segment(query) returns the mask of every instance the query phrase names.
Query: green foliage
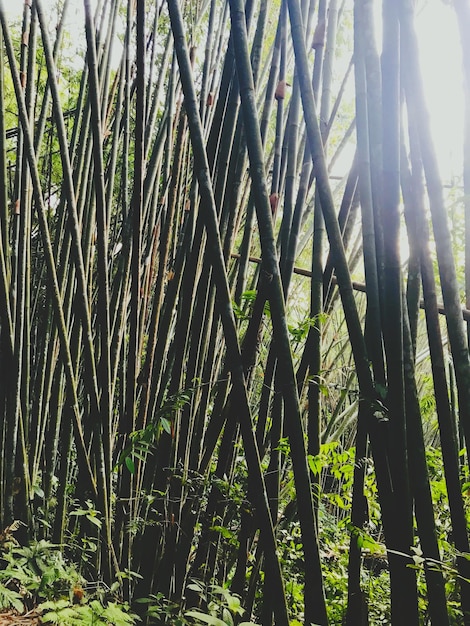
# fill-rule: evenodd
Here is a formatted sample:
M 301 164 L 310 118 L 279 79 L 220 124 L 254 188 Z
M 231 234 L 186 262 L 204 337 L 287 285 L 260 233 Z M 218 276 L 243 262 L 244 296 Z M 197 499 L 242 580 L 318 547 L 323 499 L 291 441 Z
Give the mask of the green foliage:
M 67 594 L 70 588 L 76 583 L 81 583 L 82 579 L 77 573 L 76 568 L 66 562 L 58 546 L 44 540 L 32 542 L 26 547 L 13 546 L 1 556 L 5 566 L 0 571 L 0 582 L 5 584 L 13 579 L 21 587 L 27 590 L 33 602 L 44 599 L 48 600 L 62 594 Z
M 136 459 L 145 462 L 152 449 L 158 440 L 162 431 L 174 437 L 173 424 L 177 414 L 184 406 L 190 402 L 194 391 L 194 386 L 180 391 L 166 398 L 156 415 L 153 421 L 144 428 L 133 432 L 129 436 L 130 442 L 121 453 L 115 468 L 116 469 L 124 465 L 132 475 L 135 473 L 135 463 Z
M 128 626 L 136 623 L 138 617 L 130 613 L 127 603 L 119 605 L 114 602 L 108 602 L 105 606 L 97 600 L 92 600 L 88 603 L 81 605 L 74 605 L 64 599 L 56 601 L 50 601 L 42 603 L 39 608 L 42 612 L 41 623 L 61 625 L 66 624 L 72 626 L 76 625 L 111 626 Z
M 86 500 L 86 508 L 79 507 L 79 508 L 75 510 L 70 512 L 70 516 L 83 517 L 87 519 L 88 521 L 99 529 L 102 527 L 102 522 L 100 518 L 100 513 L 95 508 L 90 500 Z
M 377 490 L 373 465 L 369 459 L 355 460 L 355 448 L 342 449 L 338 441 L 322 445 L 318 455 L 308 457 L 309 466 L 314 476 L 318 477 L 323 488 L 320 495 L 318 518 L 319 522 L 319 542 L 323 568 L 324 583 L 330 622 L 334 624 L 342 623 L 346 611 L 348 580 L 347 570 L 350 540 L 355 540 L 362 553 L 363 565 L 361 576 L 361 586 L 368 604 L 370 624 L 390 624 L 390 585 L 387 560 L 387 552 L 383 543 L 380 511 L 377 501 Z M 412 547 L 413 561 L 409 566 L 417 570 L 420 612 L 423 620 L 427 614 L 427 591 L 424 573 L 425 568 L 440 570 L 444 576 L 451 624 L 460 624 L 462 617 L 459 601 L 459 576 L 455 561 L 459 555 L 448 538 L 452 529 L 441 453 L 439 449 L 428 447 L 426 451 L 431 487 L 442 558 L 438 561 L 426 558 L 418 546 Z M 289 528 L 282 528 L 278 530 L 282 564 L 285 571 L 286 591 L 293 616 L 302 624 L 303 598 L 303 557 L 300 528 L 296 522 Z M 351 493 L 355 463 L 365 463 L 365 495 L 367 499 L 369 519 L 363 529 L 355 526 L 350 522 Z M 468 483 L 462 482 L 462 489 L 467 507 L 470 500 L 466 494 Z
M 0 606 L 21 611 L 26 604 L 40 604 L 45 624 L 132 624 L 135 618 L 115 594 L 123 587 L 131 594 L 142 583 L 149 618 L 170 625 L 207 624 L 232 626 L 242 618 L 245 593 L 256 595 L 253 614 L 259 617 L 264 576 L 257 507 L 276 501 L 275 529 L 293 626 L 303 625 L 305 557 L 297 511 L 291 449 L 286 434 L 291 417 L 285 409 L 279 433 L 273 427 L 272 408 L 284 392 L 280 366 L 270 380 L 268 362 L 274 333 L 269 302 L 264 305 L 265 318 L 256 332 L 256 345 L 243 346 L 243 357 L 254 349 L 244 373 L 266 484 L 277 482 L 271 461 L 278 463 L 280 494 L 254 492 L 240 431 L 237 402 L 230 379 L 231 359 L 219 315 L 229 305 L 210 271 L 209 238 L 201 237 L 200 197 L 182 104 L 180 75 L 169 43 L 173 41 L 168 13 L 146 2 L 148 35 L 143 58 L 137 58 L 134 13 L 127 15 L 125 3 L 108 2 L 95 14 L 103 141 L 94 139 L 90 121 L 92 84 L 82 72 L 86 41 L 69 28 L 56 50 L 55 76 L 65 120 L 76 208 L 62 203 L 66 196 L 56 111 L 47 106 L 43 140 L 34 147 L 42 189 L 33 193 L 25 158 L 24 132 L 18 132 L 18 108 L 8 67 L 4 85 L 7 191 L 0 218 L 5 269 L 0 268 L 2 300 L 0 349 L 2 368 L 13 376 L 0 392 L 0 417 L 4 426 L 2 513 L 34 521 L 29 535 L 40 539 L 24 547 L 13 543 L 1 552 Z M 331 624 L 341 624 L 345 616 L 349 546 L 359 547 L 364 562 L 361 585 L 369 606 L 370 624 L 390 623 L 388 570 L 374 469 L 370 458 L 356 459 L 354 447 L 359 391 L 345 317 L 336 294 L 324 300 L 328 315 L 311 316 L 307 276 L 292 276 L 285 312 L 280 305 L 275 319 L 286 318 L 295 369 L 310 357 L 302 349 L 308 339 L 321 331 L 321 371 L 298 370 L 301 404 L 307 424 L 306 387 L 321 398 L 321 451 L 308 459 L 314 490 L 324 581 Z M 224 3 L 183 3 L 196 87 L 201 89 L 203 64 L 207 62 L 209 99 L 199 107 L 211 163 L 226 259 L 250 231 L 249 255 L 266 256 L 260 249 L 260 228 L 249 222 L 246 209 L 256 171 L 247 166 L 243 133 L 211 113 L 223 102 L 228 115 L 234 102 L 225 98 L 220 82 L 229 33 Z M 421 616 L 426 616 L 424 568 L 437 568 L 444 574 L 452 619 L 459 620 L 457 557 L 452 541 L 452 523 L 440 451 L 426 446 L 441 560 L 432 562 L 414 546 L 413 566 L 418 574 Z M 26 96 L 31 92 L 31 134 L 50 85 L 39 31 L 37 47 L 29 44 L 27 24 L 31 3 L 25 3 L 25 35 L 18 20 L 12 26 L 14 53 L 29 63 L 19 66 Z M 285 203 L 285 172 L 293 182 L 293 200 L 301 177 L 300 142 L 291 162 L 289 124 L 276 129 L 278 115 L 269 115 L 264 138 L 267 177 L 274 181 L 275 168 L 269 163 L 275 134 L 285 146 L 274 233 L 277 238 Z M 241 344 L 259 293 L 259 266 L 252 264 L 243 278 L 228 261 L 229 292 L 243 294 L 233 306 Z M 273 0 L 266 23 L 253 24 L 262 10 L 255 10 L 250 37 L 264 37 L 256 96 L 261 115 L 267 78 L 280 50 L 272 50 L 281 0 Z M 428 340 L 423 332 L 425 360 L 415 359 L 424 432 L 438 439 Z M 322 92 L 337 91 L 353 51 L 353 9 L 345 5 L 338 17 L 333 84 Z M 461 191 L 450 191 L 448 208 L 459 287 L 464 289 L 464 225 Z M 352 73 L 327 136 L 330 156 L 340 146 L 355 115 Z M 296 266 L 311 267 L 314 198 L 317 190 L 311 175 L 298 239 Z M 357 463 L 365 470 L 364 502 L 369 516 L 361 529 L 351 523 L 352 489 Z M 85 578 L 100 580 L 110 537 L 116 550 L 115 584 L 90 593 Z M 133 179 L 140 144 L 136 106 L 145 85 L 143 187 Z M 357 241 L 346 246 L 352 277 L 363 281 L 364 264 L 355 265 L 362 236 L 359 222 L 347 224 Z M 373 406 L 374 417 L 387 429 L 387 388 L 377 385 L 378 399 Z M 46 264 L 47 234 L 38 230 L 39 191 L 44 199 L 53 258 Z M 129 44 L 118 66 L 110 42 L 113 31 L 122 41 L 129 16 Z M 57 0 L 46 25 L 53 44 L 63 1 Z M 470 487 L 468 467 L 462 468 L 462 491 L 468 514 Z M 193 580 L 186 589 L 201 600 L 184 605 L 184 580 L 205 575 L 203 582 Z M 140 426 L 123 441 L 122 416 Z M 345 183 L 332 180 L 335 205 L 339 208 Z M 239 180 L 223 177 L 236 156 Z M 355 296 L 362 320 L 369 293 Z M 206 30 L 212 10 L 215 32 L 206 42 Z M 285 70 L 289 88 L 293 83 L 293 66 L 287 62 Z M 139 61 L 144 61 L 147 82 L 138 80 Z M 19 431 L 13 457 L 8 437 Z M 108 195 L 105 203 L 97 201 L 102 182 Z M 8 355 L 9 319 L 15 350 Z M 97 164 L 103 158 L 105 180 L 99 180 Z M 229 591 L 236 572 L 237 585 L 241 598 Z M 73 591 L 76 585 L 87 591 L 77 602 Z M 203 379 L 204 387 L 176 389 Z M 134 360 L 143 370 L 135 385 Z M 224 153 L 227 145 L 238 146 L 234 155 Z M 165 570 L 155 578 L 146 567 Z M 116 8 L 120 17 L 114 25 L 110 21 Z M 181 131 L 181 161 L 178 156 L 179 127 Z M 83 102 L 77 96 L 83 78 Z M 136 215 L 143 217 L 137 233 Z
M 313 317 L 306 317 L 300 322 L 296 325 L 288 324 L 288 328 L 289 332 L 292 336 L 296 343 L 300 343 L 300 342 L 305 340 L 311 328 L 318 328 L 319 324 L 324 324 L 328 318 L 327 314 L 322 313 Z
M 365 495 L 372 509 L 369 513 L 376 522 L 379 514 L 375 501 L 377 490 L 371 459 L 366 458 L 356 461 L 355 456 L 355 448 L 343 449 L 337 440 L 321 445 L 320 453 L 314 456 L 308 455 L 308 463 L 313 475 L 319 477 L 324 486 L 322 497 L 326 505 L 336 507 L 344 512 L 350 511 L 351 499 L 355 463 L 361 462 L 367 465 L 365 484 Z
M 232 301 L 232 306 L 235 318 L 241 321 L 248 321 L 251 317 L 255 300 L 257 296 L 257 290 L 246 290 L 241 296 L 241 303 L 239 306 L 236 301 Z M 263 308 L 264 314 L 268 317 L 270 317 L 270 306 L 268 301 L 266 301 Z
M 93 585 L 94 593 L 88 597 L 84 590 L 88 587 L 84 578 L 79 574 L 75 565 L 67 562 L 58 546 L 44 540 L 40 540 L 23 547 L 14 544 L 4 547 L 1 556 L 3 563 L 0 572 L 0 609 L 13 608 L 19 613 L 23 613 L 26 605 L 36 606 L 41 614 L 41 623 L 47 624 L 70 625 L 78 624 L 100 626 L 125 626 L 136 623 L 138 617 L 131 613 L 128 604 L 116 601 L 112 594 L 121 587 L 118 582 L 109 589 L 104 585 L 104 592 L 98 585 Z
M 0 610 L 14 608 L 17 612 L 22 613 L 24 609 L 24 599 L 22 594 L 17 591 L 13 589 L 8 588 L 3 582 L 0 586 Z
M 157 623 L 167 624 L 173 626 L 182 626 L 187 623 L 181 612 L 181 607 L 177 604 L 167 599 L 163 593 L 160 592 L 156 594 L 150 594 L 150 596 L 146 598 L 138 598 L 134 601 L 136 605 L 147 605 L 147 615 L 150 619 L 159 621 Z
M 237 595 L 232 594 L 229 590 L 218 585 L 209 585 L 206 590 L 203 585 L 196 581 L 187 586 L 188 588 L 201 594 L 208 602 L 208 608 L 206 613 L 199 610 L 193 609 L 185 612 L 185 617 L 194 619 L 196 624 L 209 624 L 213 626 L 234 626 L 236 618 L 244 614 L 240 599 Z M 251 622 L 239 622 L 240 626 L 258 626 Z
M 182 611 L 181 606 L 170 601 L 162 594 L 153 595 L 149 598 L 143 598 L 136 600 L 136 604 L 148 604 L 147 614 L 151 618 L 157 619 L 162 624 L 174 626 L 179 626 L 195 624 L 208 624 L 214 626 L 234 626 L 235 622 L 241 626 L 259 626 L 253 622 L 237 621 L 244 613 L 239 596 L 233 594 L 227 589 L 218 585 L 205 585 L 199 581 L 194 580 L 187 585 L 187 590 L 194 592 L 200 597 L 202 603 L 208 608 L 204 611 L 198 608 Z

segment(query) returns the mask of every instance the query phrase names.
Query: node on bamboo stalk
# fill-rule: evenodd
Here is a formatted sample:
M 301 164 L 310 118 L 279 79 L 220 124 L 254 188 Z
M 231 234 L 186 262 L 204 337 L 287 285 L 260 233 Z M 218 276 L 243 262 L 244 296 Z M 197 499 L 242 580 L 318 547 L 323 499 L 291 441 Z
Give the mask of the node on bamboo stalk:
M 318 23 L 315 30 L 312 43 L 312 48 L 316 50 L 316 49 L 325 45 L 326 21 L 322 18 Z
M 283 100 L 285 97 L 287 84 L 285 80 L 284 79 L 279 81 L 274 94 L 276 100 Z
M 272 193 L 269 198 L 271 210 L 273 217 L 275 216 L 279 200 L 279 194 L 277 193 Z

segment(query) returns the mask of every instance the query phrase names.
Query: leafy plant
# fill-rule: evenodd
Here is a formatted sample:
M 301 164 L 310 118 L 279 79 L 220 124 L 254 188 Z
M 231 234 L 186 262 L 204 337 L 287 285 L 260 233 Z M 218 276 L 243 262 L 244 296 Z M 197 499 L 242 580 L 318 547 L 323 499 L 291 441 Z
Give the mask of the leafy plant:
M 171 624 L 171 626 L 182 626 L 188 623 L 182 614 L 180 605 L 167 599 L 163 593 L 160 592 L 156 594 L 150 594 L 150 596 L 146 598 L 137 598 L 134 602 L 138 605 L 148 605 L 146 613 L 149 618 L 158 621 L 158 623 L 167 624 Z
M 14 608 L 17 612 L 22 613 L 24 609 L 24 604 L 23 595 L 16 590 L 8 588 L 5 584 L 0 584 L 0 609 L 7 609 Z
M 41 540 L 37 542 L 32 542 L 26 547 L 13 546 L 1 556 L 6 564 L 0 572 L 0 579 L 4 584 L 8 581 L 15 581 L 31 594 L 33 603 L 39 600 L 48 600 L 62 594 L 68 594 L 68 590 L 76 583 L 83 582 L 75 567 L 67 564 L 58 546 L 47 541 Z
M 86 518 L 88 521 L 99 529 L 102 527 L 102 522 L 100 518 L 100 514 L 93 505 L 92 501 L 87 499 L 86 504 L 86 508 L 80 507 L 75 510 L 70 512 L 70 516 L 82 517 Z
M 0 572 L 0 608 L 12 608 L 22 614 L 27 606 L 36 606 L 42 614 L 41 621 L 45 624 L 92 624 L 96 626 L 125 626 L 136 623 L 138 617 L 130 612 L 128 604 L 117 602 L 113 595 L 121 586 L 118 581 L 109 589 L 106 585 L 88 584 L 78 572 L 76 566 L 66 561 L 59 546 L 44 540 L 40 540 L 25 546 L 9 544 L 4 548 L 1 556 L 4 565 Z M 93 588 L 93 593 L 87 598 L 84 590 Z M 80 513 L 84 515 L 91 509 L 87 508 Z M 123 573 L 123 577 L 130 574 Z
M 324 324 L 328 318 L 327 314 L 322 313 L 317 315 L 313 317 L 306 317 L 300 322 L 296 325 L 290 324 L 288 326 L 288 331 L 292 336 L 294 340 L 298 343 L 305 340 L 311 328 L 315 328 L 318 326 L 318 322 Z
M 97 600 L 93 600 L 86 604 L 80 605 L 74 605 L 64 599 L 56 601 L 50 601 L 42 603 L 39 608 L 42 612 L 41 622 L 47 624 L 55 624 L 60 625 L 67 624 L 71 626 L 78 625 L 109 626 L 128 626 L 136 623 L 138 617 L 130 613 L 128 605 L 124 604 L 119 605 L 114 602 L 108 602 L 105 606 Z
M 240 598 L 236 595 L 232 594 L 229 590 L 217 585 L 209 585 L 207 591 L 210 596 L 207 612 L 195 609 L 190 610 L 185 612 L 185 616 L 193 619 L 198 623 L 208 624 L 214 626 L 234 626 L 236 616 L 241 616 L 245 612 L 241 605 Z M 189 584 L 188 588 L 205 596 L 207 595 L 202 584 L 196 581 Z M 239 626 L 258 626 L 252 622 L 241 622 Z
M 166 399 L 158 411 L 153 421 L 144 428 L 133 432 L 129 436 L 130 442 L 119 456 L 115 469 L 125 465 L 131 474 L 135 474 L 135 459 L 145 461 L 150 453 L 162 430 L 171 436 L 175 435 L 172 426 L 175 414 L 191 401 L 194 388 L 188 388 L 179 391 Z
M 242 626 L 259 626 L 252 622 L 238 622 L 237 618 L 241 617 L 244 612 L 239 596 L 232 594 L 229 590 L 218 585 L 204 585 L 201 581 L 193 580 L 186 588 L 197 594 L 207 609 L 193 608 L 183 612 L 180 605 L 170 601 L 161 593 L 136 600 L 137 604 L 148 604 L 147 615 L 152 618 L 157 619 L 160 623 L 175 626 L 180 626 L 192 624 L 208 624 L 214 626 L 234 626 L 235 622 Z

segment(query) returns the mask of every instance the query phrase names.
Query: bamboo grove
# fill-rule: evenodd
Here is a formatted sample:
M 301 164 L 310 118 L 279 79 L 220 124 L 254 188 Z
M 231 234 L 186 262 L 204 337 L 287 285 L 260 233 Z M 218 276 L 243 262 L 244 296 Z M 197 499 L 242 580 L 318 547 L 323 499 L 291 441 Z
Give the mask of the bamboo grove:
M 363 537 L 381 545 L 389 584 L 390 624 L 470 624 L 467 445 L 470 434 L 470 365 L 466 324 L 470 318 L 470 127 L 467 121 L 463 142 L 464 263 L 456 253 L 449 217 L 449 196 L 442 183 L 427 110 L 412 0 L 187 0 L 114 0 L 84 1 L 84 19 L 71 35 L 83 38 L 82 66 L 67 67 L 73 86 L 66 94 L 64 49 L 70 48 L 69 0 L 52 7 L 43 0 L 26 0 L 20 26 L 13 24 L 1 0 L 0 75 L 0 528 L 22 520 L 24 539 L 46 538 L 74 554 L 87 552 L 86 573 L 110 584 L 117 576 L 126 599 L 161 598 L 187 609 L 200 603 L 196 585 L 218 584 L 240 597 L 247 619 L 275 625 L 336 623 L 325 581 L 332 561 L 324 546 L 325 515 L 348 530 L 342 623 L 353 626 L 371 623 L 363 569 L 371 556 Z M 351 469 L 348 507 L 324 504 L 323 492 L 338 489 L 338 479 L 321 466 L 322 451 L 332 442 L 347 456 Z M 453 0 L 462 39 L 462 81 L 470 86 L 470 7 L 467 0 Z M 453 549 L 454 613 L 450 609 L 448 572 L 442 565 L 442 534 L 436 525 L 440 505 L 449 513 L 447 538 Z M 294 611 L 283 545 L 295 534 L 301 609 Z M 433 497 L 427 448 L 432 444 L 441 454 L 445 494 L 439 505 Z M 433 401 L 431 415 L 422 408 L 425 375 Z M 368 511 L 374 505 L 378 522 L 372 528 Z

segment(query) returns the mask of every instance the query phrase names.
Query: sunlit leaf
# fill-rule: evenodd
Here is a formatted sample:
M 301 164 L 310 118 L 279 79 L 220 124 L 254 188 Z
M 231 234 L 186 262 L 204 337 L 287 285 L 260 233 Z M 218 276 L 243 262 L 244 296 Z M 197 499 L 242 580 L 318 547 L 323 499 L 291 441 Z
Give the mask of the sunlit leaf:
M 224 621 L 220 619 L 210 615 L 205 614 L 199 611 L 193 610 L 185 612 L 185 617 L 191 617 L 200 621 L 206 624 L 210 624 L 212 626 L 227 626 Z

